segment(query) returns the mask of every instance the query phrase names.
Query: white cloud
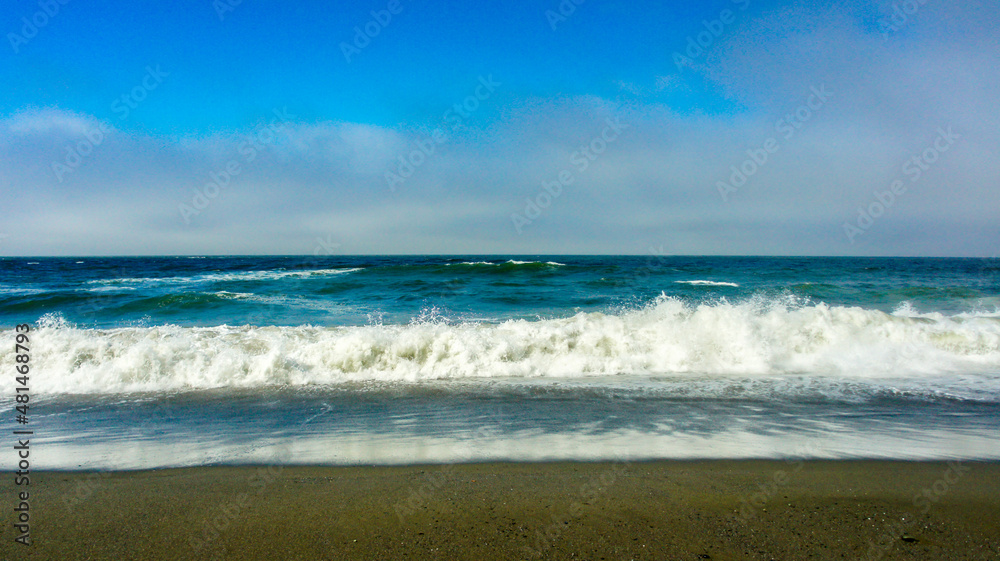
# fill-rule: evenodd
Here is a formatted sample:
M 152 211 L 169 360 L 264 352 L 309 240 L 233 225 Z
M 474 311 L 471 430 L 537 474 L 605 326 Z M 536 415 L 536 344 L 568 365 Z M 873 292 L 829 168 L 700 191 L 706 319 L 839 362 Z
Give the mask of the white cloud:
M 4 136 L 9 139 L 16 136 L 26 136 L 49 135 L 63 137 L 82 136 L 102 126 L 102 122 L 91 116 L 55 108 L 45 108 L 43 109 L 27 109 L 14 114 L 0 121 L 0 127 L 5 130 Z M 111 128 L 106 122 L 103 126 Z

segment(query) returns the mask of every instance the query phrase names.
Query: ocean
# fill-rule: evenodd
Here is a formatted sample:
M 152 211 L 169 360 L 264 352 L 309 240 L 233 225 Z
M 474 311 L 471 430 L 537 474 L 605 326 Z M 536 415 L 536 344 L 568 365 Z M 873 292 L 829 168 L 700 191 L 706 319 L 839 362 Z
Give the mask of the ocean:
M 295 257 L 4 258 L 0 261 L 1 403 L 3 431 L 31 430 L 31 469 L 137 469 L 228 464 L 353 465 L 509 461 L 744 458 L 1000 459 L 1000 262 L 996 259 L 611 256 L 329 256 Z M 17 391 L 16 325 L 28 324 L 29 390 Z M 29 395 L 24 422 L 16 417 L 21 393 Z M 14 468 L 14 454 L 3 454 L 3 469 Z

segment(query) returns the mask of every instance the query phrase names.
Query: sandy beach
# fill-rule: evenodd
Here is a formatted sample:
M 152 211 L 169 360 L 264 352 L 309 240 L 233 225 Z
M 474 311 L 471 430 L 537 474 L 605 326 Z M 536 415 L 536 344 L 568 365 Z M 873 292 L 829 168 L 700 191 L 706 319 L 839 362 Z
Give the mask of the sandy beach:
M 874 461 L 676 461 L 662 462 L 431 465 L 399 467 L 215 467 L 134 472 L 41 472 L 30 475 L 30 547 L 14 543 L 17 529 L 5 524 L 2 559 L 443 559 L 715 559 L 1000 559 L 1000 464 Z M 0 487 L 10 503 L 21 489 L 8 474 Z

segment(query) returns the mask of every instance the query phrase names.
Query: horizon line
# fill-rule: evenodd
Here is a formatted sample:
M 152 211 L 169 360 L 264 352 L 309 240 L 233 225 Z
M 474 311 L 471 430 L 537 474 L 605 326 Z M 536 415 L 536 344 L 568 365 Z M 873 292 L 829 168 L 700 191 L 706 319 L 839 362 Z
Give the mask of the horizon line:
M 747 257 L 758 258 L 834 258 L 857 259 L 873 258 L 878 259 L 997 259 L 998 255 L 989 256 L 983 255 L 813 255 L 747 254 L 687 254 L 621 253 L 475 253 L 352 253 L 315 255 L 311 254 L 201 254 L 186 254 L 73 255 L 12 255 L 0 256 L 0 260 L 17 259 L 96 259 L 119 258 L 279 258 L 323 258 L 346 257 L 566 257 L 701 257 L 705 258 L 728 257 L 743 258 Z

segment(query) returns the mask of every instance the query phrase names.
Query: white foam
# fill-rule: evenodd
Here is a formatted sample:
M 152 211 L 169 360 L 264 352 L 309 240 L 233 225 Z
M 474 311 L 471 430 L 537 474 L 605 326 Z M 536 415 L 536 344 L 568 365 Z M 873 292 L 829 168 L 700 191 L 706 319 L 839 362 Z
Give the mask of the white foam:
M 81 289 L 87 292 L 111 292 L 130 291 L 134 291 L 138 289 L 136 287 L 128 286 L 100 286 L 87 289 Z
M 50 291 L 45 289 L 16 287 L 8 285 L 0 285 L 0 294 L 23 295 L 42 294 Z
M 214 295 L 224 299 L 239 300 L 243 299 L 252 300 L 261 298 L 252 293 L 237 293 L 226 291 L 219 291 L 214 293 Z
M 296 271 L 277 270 L 273 271 L 249 271 L 229 273 L 208 273 L 199 275 L 156 278 L 140 278 L 130 277 L 110 279 L 100 279 L 88 281 L 88 284 L 186 284 L 208 282 L 250 281 L 263 280 L 275 280 L 288 277 L 296 277 L 303 278 L 313 276 L 323 276 L 344 274 L 359 271 L 363 268 L 344 268 L 342 269 L 323 269 Z
M 674 282 L 676 283 L 693 285 L 698 286 L 721 286 L 736 287 L 740 286 L 736 283 L 716 281 L 704 280 L 679 280 Z
M 131 470 L 194 466 L 223 463 L 261 465 L 399 465 L 499 461 L 610 461 L 625 462 L 660 459 L 837 459 L 870 458 L 918 460 L 1000 460 L 1000 451 L 991 435 L 939 430 L 923 432 L 918 440 L 904 431 L 868 433 L 841 430 L 818 434 L 780 433 L 735 429 L 704 434 L 699 432 L 622 430 L 611 433 L 561 432 L 534 432 L 504 433 L 482 426 L 477 430 L 456 430 L 447 435 L 416 434 L 408 431 L 384 432 L 302 434 L 298 432 L 264 439 L 250 446 L 216 437 L 209 431 L 164 436 L 153 440 L 127 440 L 93 443 L 73 435 L 50 443 L 38 449 L 38 462 L 50 469 Z M 630 470 L 628 463 L 620 463 L 616 469 Z
M 40 319 L 33 334 L 32 366 L 40 374 L 33 381 L 33 390 L 42 393 L 101 393 L 283 385 L 334 384 L 363 381 L 410 382 L 445 379 L 485 380 L 504 377 L 559 379 L 606 376 L 688 375 L 704 383 L 706 377 L 831 376 L 840 379 L 924 379 L 930 382 L 952 374 L 973 375 L 958 387 L 980 385 L 979 373 L 994 376 L 992 383 L 975 391 L 1000 391 L 1000 319 L 973 315 L 908 318 L 855 307 L 801 306 L 761 301 L 692 305 L 663 295 L 646 308 L 614 314 L 581 313 L 565 319 L 511 320 L 496 324 L 477 323 L 449 324 L 433 313 L 411 324 L 340 327 L 227 326 L 195 328 L 174 326 L 132 327 L 106 330 L 78 329 L 52 313 Z M 0 348 L 0 364 L 13 364 L 13 348 Z M 13 378 L 0 378 L 3 392 L 12 393 Z
M 552 266 L 565 266 L 565 264 L 552 261 L 543 262 L 537 261 L 529 261 L 509 260 L 502 263 L 498 263 L 483 261 L 469 261 L 459 263 L 462 265 L 494 265 L 509 264 L 516 265 L 539 264 L 544 264 Z

